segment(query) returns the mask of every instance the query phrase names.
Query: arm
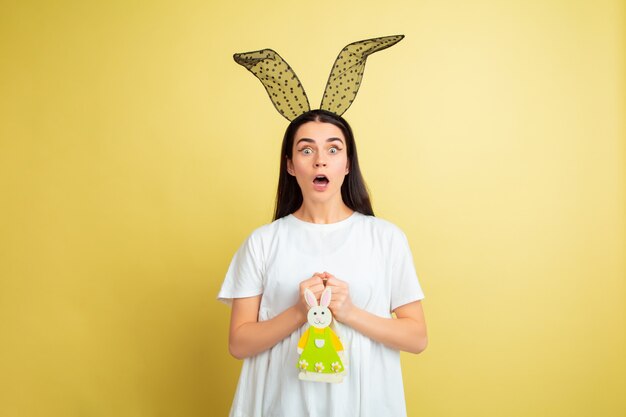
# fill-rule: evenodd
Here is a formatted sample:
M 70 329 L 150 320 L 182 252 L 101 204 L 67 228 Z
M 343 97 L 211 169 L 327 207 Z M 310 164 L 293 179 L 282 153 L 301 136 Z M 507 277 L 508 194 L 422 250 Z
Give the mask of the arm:
M 229 339 L 229 350 L 232 356 L 238 359 L 250 357 L 267 350 L 299 328 L 306 320 L 306 316 L 295 306 L 291 307 L 272 319 L 264 321 L 257 322 L 261 296 L 233 299 L 231 321 Z
M 399 307 L 394 310 L 396 318 L 385 318 L 372 314 L 353 305 L 349 296 L 348 284 L 327 273 L 329 278 L 326 284 L 332 286 L 333 297 L 329 307 L 337 320 L 353 328 L 368 337 L 387 346 L 392 348 L 417 354 L 425 350 L 427 343 L 427 331 L 421 301 L 416 301 Z
M 345 324 L 351 327 L 374 340 L 384 344 L 392 348 L 417 354 L 425 350 L 427 343 L 427 335 L 422 306 L 420 301 L 416 301 L 399 307 L 395 310 L 396 318 L 385 318 L 377 316 L 359 308 L 355 307 L 346 318 Z
M 300 299 L 298 303 L 271 319 L 263 321 L 258 321 L 259 309 L 262 295 L 251 297 L 233 299 L 231 315 L 229 338 L 229 351 L 237 360 L 253 356 L 269 349 L 303 325 L 306 321 L 308 308 L 303 296 L 304 288 L 310 288 L 318 298 L 324 287 L 320 276 L 315 276 L 304 281 L 300 285 Z

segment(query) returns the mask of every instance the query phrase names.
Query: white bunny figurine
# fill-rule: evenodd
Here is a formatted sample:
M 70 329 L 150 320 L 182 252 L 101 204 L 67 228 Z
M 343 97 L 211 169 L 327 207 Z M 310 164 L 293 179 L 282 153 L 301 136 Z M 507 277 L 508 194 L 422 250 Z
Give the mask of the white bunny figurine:
M 342 359 L 345 360 L 344 349 L 342 344 L 333 330 L 329 327 L 332 321 L 332 313 L 328 307 L 332 297 L 331 288 L 327 287 L 322 293 L 319 306 L 312 291 L 305 289 L 304 296 L 309 308 L 307 317 L 310 327 L 301 337 L 298 344 L 298 352 L 300 356 L 298 363 L 299 372 L 299 379 L 311 381 L 340 383 L 345 375 L 345 367 Z

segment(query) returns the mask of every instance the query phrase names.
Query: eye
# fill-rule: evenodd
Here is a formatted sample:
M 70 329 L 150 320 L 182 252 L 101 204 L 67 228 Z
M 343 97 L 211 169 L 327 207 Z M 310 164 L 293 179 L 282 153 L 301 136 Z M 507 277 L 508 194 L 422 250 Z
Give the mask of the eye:
M 338 153 L 339 152 L 339 148 L 335 147 L 333 147 L 329 149 L 329 153 L 334 154 Z
M 322 315 L 326 313 L 322 312 L 321 312 Z
M 308 147 L 301 150 L 301 152 L 305 155 L 311 155 L 313 152 L 314 151 L 310 148 Z
M 317 315 L 317 313 L 315 312 L 312 314 Z

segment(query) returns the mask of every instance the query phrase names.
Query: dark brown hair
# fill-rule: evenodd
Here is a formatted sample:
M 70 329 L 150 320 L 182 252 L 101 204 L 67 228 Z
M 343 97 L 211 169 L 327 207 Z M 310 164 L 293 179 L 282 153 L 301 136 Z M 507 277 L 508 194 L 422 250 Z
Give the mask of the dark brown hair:
M 365 215 L 374 215 L 368 191 L 359 167 L 356 147 L 352 130 L 346 120 L 334 113 L 323 110 L 312 110 L 304 113 L 291 121 L 285 132 L 281 148 L 281 157 L 279 177 L 275 208 L 274 220 L 284 217 L 296 211 L 303 203 L 302 193 L 295 177 L 287 173 L 287 161 L 292 159 L 295 134 L 300 126 L 308 122 L 314 121 L 333 124 L 341 130 L 346 141 L 347 155 L 349 163 L 349 172 L 346 176 L 341 188 L 341 193 L 343 201 L 348 207 Z

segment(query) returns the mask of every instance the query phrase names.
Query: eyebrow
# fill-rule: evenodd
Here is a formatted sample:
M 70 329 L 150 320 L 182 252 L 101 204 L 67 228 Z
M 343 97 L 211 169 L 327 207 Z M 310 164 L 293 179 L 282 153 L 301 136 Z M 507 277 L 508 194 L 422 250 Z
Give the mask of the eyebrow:
M 296 145 L 300 144 L 301 142 L 314 143 L 316 141 L 310 138 L 302 138 L 297 141 Z M 326 140 L 327 143 L 335 141 L 338 141 L 342 143 L 343 144 L 344 143 L 342 139 L 337 137 L 331 137 Z

